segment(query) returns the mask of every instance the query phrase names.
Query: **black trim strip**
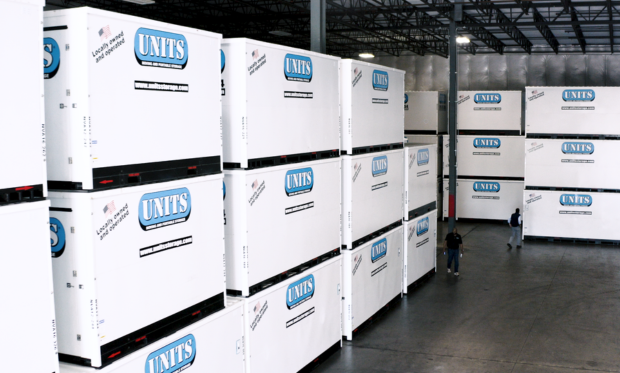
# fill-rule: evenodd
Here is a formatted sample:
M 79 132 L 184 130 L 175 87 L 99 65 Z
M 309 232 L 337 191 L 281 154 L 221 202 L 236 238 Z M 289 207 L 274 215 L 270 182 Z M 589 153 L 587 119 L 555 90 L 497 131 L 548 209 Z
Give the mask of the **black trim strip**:
M 375 313 L 371 316 L 354 330 L 352 334 L 355 336 L 359 334 L 363 330 L 370 325 L 376 320 L 380 318 L 386 314 L 390 309 L 398 305 L 402 300 L 402 292 L 389 301 Z M 343 340 L 348 340 L 346 336 L 343 336 Z
M 427 130 L 405 130 L 404 133 L 406 135 L 440 135 L 441 133 L 437 132 L 439 131 Z
M 402 219 L 397 221 L 375 231 L 359 239 L 352 242 L 352 247 L 349 249 L 352 250 L 360 246 L 365 243 L 374 239 L 402 225 Z M 346 245 L 342 245 L 347 249 L 349 248 Z
M 188 326 L 220 310 L 224 309 L 225 305 L 225 298 L 223 292 L 154 323 L 101 346 L 100 350 L 102 362 L 102 366 L 97 368 L 104 367 L 117 360 L 148 345 L 174 333 L 179 330 Z M 60 361 L 74 364 L 90 366 L 91 360 L 76 356 L 64 354 L 59 354 Z
M 14 203 L 25 202 L 33 202 L 43 200 L 46 198 L 43 195 L 43 184 L 38 184 L 36 185 L 25 186 L 21 186 L 10 188 L 0 189 L 0 206 Z
M 340 255 L 340 248 L 337 248 L 306 262 L 265 280 L 253 285 L 249 286 L 249 296 L 252 296 L 257 293 L 281 282 L 284 281 L 293 276 L 303 272 L 324 262 L 325 261 Z M 227 289 L 227 295 L 242 297 L 242 290 Z
M 430 203 L 411 210 L 408 213 L 408 220 L 411 220 L 419 216 L 423 215 L 436 209 L 437 204 L 436 201 L 434 201 Z
M 524 181 L 524 177 L 512 177 L 490 176 L 472 176 L 458 175 L 456 180 L 460 179 L 473 180 L 471 179 L 489 180 L 493 180 L 512 181 Z
M 566 187 L 554 187 L 532 186 L 525 186 L 525 190 L 532 190 L 555 191 L 562 191 L 585 192 L 590 192 L 611 193 L 620 193 L 620 189 L 610 189 L 588 188 Z
M 613 240 L 591 239 L 572 238 L 562 237 L 538 236 L 525 235 L 524 238 L 526 240 L 538 241 L 557 242 L 562 242 L 581 243 L 586 244 L 609 245 L 620 245 L 620 240 Z
M 259 158 L 248 159 L 248 167 L 245 169 L 255 169 L 276 166 L 287 164 L 297 163 L 324 159 L 335 158 L 339 157 L 339 149 L 329 150 L 313 152 L 283 155 Z M 224 169 L 241 169 L 240 163 L 224 162 Z
M 419 287 L 421 285 L 427 281 L 436 273 L 434 268 L 407 286 L 407 293 L 404 293 L 404 295 L 408 295 L 409 292 L 415 288 Z
M 507 136 L 521 136 L 521 131 L 517 130 L 459 130 L 459 135 L 481 135 L 488 136 L 486 135 Z
M 64 30 L 68 29 L 68 26 L 66 25 L 62 26 L 58 26 L 48 27 L 44 27 L 43 29 L 44 33 L 46 31 L 48 31 Z
M 535 133 L 528 133 L 525 138 L 532 139 L 579 139 L 602 140 L 620 140 L 620 135 L 612 135 L 590 134 L 557 134 Z
M 403 149 L 404 143 L 400 142 L 402 143 L 385 144 L 369 146 L 353 148 L 352 151 L 352 155 L 357 155 L 371 153 L 381 152 L 391 150 L 399 149 Z
M 337 351 L 341 349 L 341 340 L 339 340 L 322 353 L 320 355 L 297 372 L 300 373 L 308 373 L 324 362 L 332 355 Z
M 72 209 L 70 208 L 65 208 L 53 207 L 49 207 L 49 211 L 66 212 L 72 212 Z
M 93 190 L 101 190 L 174 180 L 191 177 L 211 175 L 221 173 L 220 160 L 219 156 L 206 157 L 178 160 L 127 165 L 97 168 L 93 169 Z M 62 190 L 82 190 L 83 187 L 81 182 L 58 181 L 52 180 L 47 182 L 49 189 Z

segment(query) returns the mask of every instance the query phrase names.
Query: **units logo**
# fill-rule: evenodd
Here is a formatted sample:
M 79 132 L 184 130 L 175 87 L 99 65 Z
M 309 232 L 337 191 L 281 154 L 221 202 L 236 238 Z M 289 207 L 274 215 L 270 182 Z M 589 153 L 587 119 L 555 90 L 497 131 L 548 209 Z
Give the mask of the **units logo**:
M 379 70 L 374 70 L 372 74 L 372 81 L 373 89 L 376 90 L 383 91 L 387 91 L 389 86 L 389 77 L 387 72 Z
M 417 153 L 417 162 L 418 166 L 428 165 L 429 161 L 430 155 L 428 147 L 424 149 L 419 149 Z
M 286 54 L 284 61 L 284 74 L 286 79 L 290 81 L 307 82 L 311 82 L 313 75 L 313 68 L 312 61 L 309 57 L 291 54 Z
M 188 335 L 149 354 L 145 363 L 145 373 L 174 373 L 183 371 L 190 367 L 193 364 L 196 357 L 196 342 L 195 337 L 191 334 Z
M 405 93 L 404 96 L 404 103 L 407 104 L 409 99 L 408 94 Z
M 54 77 L 57 73 L 59 68 L 60 62 L 60 50 L 58 45 L 56 41 L 52 38 L 47 37 L 43 39 L 43 43 L 44 79 L 49 79 Z
M 569 90 L 563 90 L 562 97 L 564 101 L 593 101 L 595 98 L 595 91 L 590 89 L 573 89 Z
M 488 182 L 478 181 L 473 183 L 473 190 L 476 192 L 494 192 L 496 193 L 500 191 L 500 183 L 496 182 Z
M 288 309 L 292 309 L 311 299 L 315 291 L 315 277 L 311 274 L 295 282 L 288 286 L 286 296 L 286 303 Z
M 561 205 L 566 206 L 591 206 L 593 201 L 592 196 L 585 194 L 562 194 L 559 200 Z
M 498 138 L 475 138 L 473 141 L 473 146 L 476 148 L 500 148 L 501 146 L 501 140 Z
M 224 201 L 226 197 L 226 185 L 224 181 L 223 182 L 223 197 Z
M 65 249 L 66 245 L 66 233 L 63 224 L 56 218 L 51 217 L 50 220 L 50 238 L 52 257 L 55 258 L 60 257 L 63 253 Z
M 314 183 L 313 170 L 309 167 L 307 168 L 292 170 L 287 171 L 285 177 L 285 191 L 288 196 L 293 196 L 306 193 L 311 192 Z
M 187 188 L 176 189 L 145 194 L 141 198 L 139 204 L 139 220 L 141 228 L 146 231 L 184 222 L 188 220 L 191 210 L 191 194 Z
M 183 35 L 144 28 L 139 28 L 136 32 L 134 42 L 134 52 L 138 63 L 143 66 L 178 69 L 184 69 L 188 61 L 188 43 L 186 39 Z
M 372 163 L 372 173 L 373 177 L 377 177 L 379 176 L 386 175 L 388 170 L 388 160 L 387 156 L 383 155 L 385 156 L 381 156 L 373 158 Z
M 388 239 L 384 238 L 374 243 L 371 247 L 371 259 L 372 263 L 374 263 L 387 255 L 387 240 Z
M 225 53 L 220 48 L 221 68 L 221 72 L 222 74 L 225 68 Z
M 416 229 L 417 236 L 420 236 L 427 233 L 429 229 L 430 224 L 428 216 L 418 221 Z
M 499 104 L 502 98 L 500 93 L 478 93 L 474 95 L 474 102 L 478 104 Z
M 595 148 L 593 143 L 587 142 L 564 142 L 561 147 L 562 152 L 565 154 L 592 154 Z

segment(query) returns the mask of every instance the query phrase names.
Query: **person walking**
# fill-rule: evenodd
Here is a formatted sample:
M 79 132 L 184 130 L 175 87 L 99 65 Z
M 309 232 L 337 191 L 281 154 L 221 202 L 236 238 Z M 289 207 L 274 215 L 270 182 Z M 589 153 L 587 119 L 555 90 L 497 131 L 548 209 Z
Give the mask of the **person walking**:
M 512 230 L 511 235 L 507 244 L 510 250 L 512 247 L 513 238 L 515 239 L 517 249 L 521 249 L 521 220 L 520 209 L 516 207 L 515 213 L 512 214 L 508 220 L 508 222 Z
M 451 266 L 453 259 L 455 263 L 454 270 L 454 275 L 459 277 L 459 248 L 462 257 L 463 252 L 463 248 L 462 237 L 458 233 L 456 226 L 451 233 L 447 234 L 444 241 L 443 247 L 445 256 L 447 247 L 448 251 L 448 255 L 447 272 L 451 274 Z

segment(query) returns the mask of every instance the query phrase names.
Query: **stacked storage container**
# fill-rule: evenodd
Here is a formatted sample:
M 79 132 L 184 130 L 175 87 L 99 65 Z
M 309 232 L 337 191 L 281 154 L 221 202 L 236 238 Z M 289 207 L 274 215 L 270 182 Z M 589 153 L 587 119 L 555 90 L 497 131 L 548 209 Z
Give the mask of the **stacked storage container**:
M 404 251 L 403 290 L 406 294 L 408 286 L 436 269 L 436 237 L 437 215 L 436 205 L 437 191 L 437 179 L 436 170 L 437 156 L 436 145 L 432 144 L 417 145 L 413 144 L 406 144 L 404 151 L 404 210 L 403 245 Z
M 521 134 L 522 93 L 518 91 L 459 91 L 458 96 L 457 135 L 457 185 L 456 218 L 506 220 L 515 209 L 522 207 L 520 192 L 523 187 L 524 172 L 523 167 L 523 150 L 524 138 Z M 443 218 L 448 218 L 448 192 L 449 155 L 445 155 L 443 171 L 444 175 Z M 445 139 L 445 146 L 449 148 L 449 140 Z
M 342 206 L 343 228 L 342 240 L 343 256 L 343 333 L 346 338 L 351 339 L 354 330 L 402 292 L 402 271 L 403 163 L 403 119 L 404 71 L 352 60 L 341 60 L 341 104 L 343 116 L 342 156 Z
M 200 320 L 225 308 L 225 272 L 221 158 L 220 53 L 221 35 L 88 8 L 46 12 L 44 23 L 44 68 L 48 149 L 48 168 L 54 285 L 58 327 L 58 346 L 64 372 L 87 372 L 95 368 L 127 373 L 136 365 L 146 366 L 147 371 L 163 371 L 167 364 L 190 364 L 198 353 L 195 345 L 217 345 L 220 338 L 198 330 L 225 316 Z M 241 325 L 239 320 L 235 337 L 239 340 Z M 163 363 L 162 354 L 169 360 Z
M 0 121 L 3 130 L 0 139 L 0 223 L 3 240 L 3 259 L 0 268 L 0 279 L 4 284 L 0 293 L 3 304 L 2 310 L 0 346 L 11 355 L 3 364 L 3 371 L 58 372 L 58 358 L 52 277 L 52 265 L 49 250 L 49 201 L 45 200 L 46 190 L 46 140 L 43 106 L 43 82 L 39 63 L 44 56 L 41 47 L 43 11 L 44 1 L 26 1 L 0 0 L 0 30 L 6 35 L 12 34 L 17 36 L 8 38 L 3 42 L 6 50 L 19 57 L 18 62 L 6 66 L 0 74 L 8 92 L 3 97 Z
M 222 44 L 222 89 L 225 191 L 224 198 L 227 294 L 245 298 L 246 372 L 298 371 L 332 348 L 340 348 L 340 275 L 341 267 L 340 244 L 340 182 L 341 168 L 339 154 L 339 58 L 246 39 L 225 39 Z
M 620 112 L 617 101 L 620 96 L 620 87 L 526 87 L 525 189 L 523 193 L 524 213 L 523 234 L 525 238 L 531 238 L 581 240 L 593 242 L 620 241 L 620 234 L 617 229 L 615 215 L 620 202 L 620 181 L 614 172 L 617 156 L 620 152 L 620 131 L 617 123 Z

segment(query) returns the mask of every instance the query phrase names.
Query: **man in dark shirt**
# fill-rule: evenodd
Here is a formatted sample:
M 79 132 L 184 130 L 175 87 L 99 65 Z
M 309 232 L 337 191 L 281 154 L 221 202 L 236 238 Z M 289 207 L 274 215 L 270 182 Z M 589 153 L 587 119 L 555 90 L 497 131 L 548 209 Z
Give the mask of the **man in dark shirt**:
M 446 248 L 448 248 L 448 257 L 447 272 L 451 274 L 451 265 L 454 258 L 455 263 L 454 270 L 454 275 L 459 277 L 458 267 L 459 269 L 459 248 L 462 256 L 463 252 L 463 247 L 462 238 L 457 232 L 457 228 L 455 227 L 452 232 L 447 235 L 444 241 L 443 247 L 444 251 L 444 256 L 446 252 Z

